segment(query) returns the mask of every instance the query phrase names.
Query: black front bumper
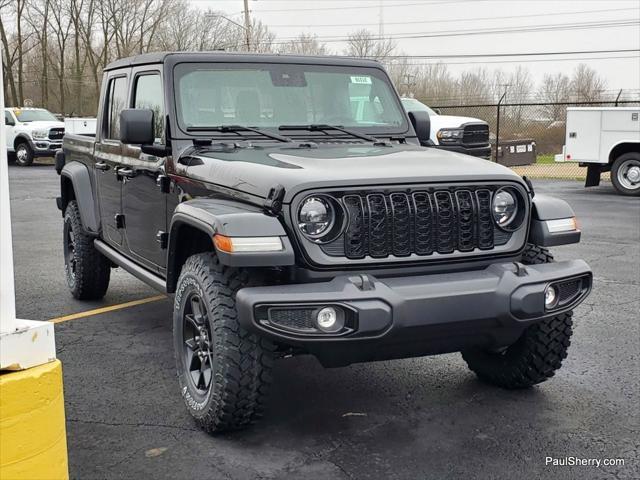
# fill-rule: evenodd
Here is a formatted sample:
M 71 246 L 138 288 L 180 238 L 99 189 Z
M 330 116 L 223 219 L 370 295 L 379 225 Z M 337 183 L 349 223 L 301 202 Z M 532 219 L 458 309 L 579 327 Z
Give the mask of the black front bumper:
M 326 366 L 338 366 L 355 362 L 407 357 L 459 351 L 474 346 L 495 348 L 513 343 L 527 326 L 543 319 L 572 309 L 584 300 L 591 289 L 592 275 L 589 267 L 582 259 L 562 262 L 527 266 L 511 263 L 494 264 L 483 270 L 441 274 L 378 279 L 364 275 L 341 275 L 328 282 L 242 288 L 237 295 L 239 319 L 244 328 L 282 344 L 296 347 L 313 354 Z M 329 334 L 316 333 L 304 334 L 280 328 L 257 316 L 267 308 L 294 308 L 333 306 L 344 309 L 353 319 L 352 327 L 343 333 Z M 544 305 L 544 290 L 550 283 L 579 280 L 579 289 L 573 298 L 553 310 L 546 311 Z
M 435 147 L 441 149 L 454 152 L 483 158 L 488 159 L 491 157 L 491 145 L 477 146 L 451 145 L 435 145 Z

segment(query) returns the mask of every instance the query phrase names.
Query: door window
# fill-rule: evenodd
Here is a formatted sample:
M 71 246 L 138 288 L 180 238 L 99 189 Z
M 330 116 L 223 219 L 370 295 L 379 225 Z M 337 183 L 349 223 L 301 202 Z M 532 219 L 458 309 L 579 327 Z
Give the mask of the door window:
M 120 140 L 120 112 L 125 108 L 127 100 L 127 81 L 126 77 L 118 77 L 110 80 L 108 92 L 107 107 L 107 119 L 106 138 L 116 140 Z
M 137 77 L 134 93 L 134 108 L 139 109 L 151 109 L 154 113 L 154 129 L 155 143 L 164 143 L 164 116 L 163 93 L 161 78 L 159 74 L 148 74 Z

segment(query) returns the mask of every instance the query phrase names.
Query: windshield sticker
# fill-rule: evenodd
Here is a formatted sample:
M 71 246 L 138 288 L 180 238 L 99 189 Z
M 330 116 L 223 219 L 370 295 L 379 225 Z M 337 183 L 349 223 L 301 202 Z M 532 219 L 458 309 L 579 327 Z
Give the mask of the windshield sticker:
M 372 81 L 370 76 L 352 76 L 350 77 L 351 83 L 358 84 L 362 84 L 371 85 Z

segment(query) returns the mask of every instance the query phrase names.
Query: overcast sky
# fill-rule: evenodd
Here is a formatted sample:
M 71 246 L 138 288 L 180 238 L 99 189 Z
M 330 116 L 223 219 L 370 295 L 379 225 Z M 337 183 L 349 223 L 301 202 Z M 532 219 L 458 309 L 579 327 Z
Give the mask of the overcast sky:
M 283 41 L 302 32 L 314 34 L 331 42 L 326 43 L 336 52 L 344 50 L 344 43 L 337 40 L 360 28 L 367 28 L 378 35 L 382 10 L 384 36 L 411 36 L 419 38 L 397 38 L 398 50 L 410 55 L 454 55 L 640 49 L 640 0 L 585 0 L 579 1 L 521 0 L 300 0 L 249 0 L 251 15 L 266 24 L 278 37 L 276 41 Z M 563 55 L 544 57 L 521 57 L 443 58 L 442 62 L 447 63 L 453 72 L 484 66 L 508 71 L 518 65 L 526 65 L 537 83 L 545 73 L 565 72 L 569 75 L 578 63 L 584 62 L 596 69 L 607 80 L 607 90 L 640 89 L 640 55 L 637 51 L 599 54 Z M 189 0 L 200 7 L 225 11 L 230 18 L 242 23 L 243 0 Z M 525 28 L 522 32 L 478 34 L 478 30 L 497 29 L 516 29 Z M 412 63 L 438 61 L 411 59 Z M 419 35 L 438 35 L 425 39 Z M 627 26 L 612 26 L 625 21 Z M 627 57 L 603 59 L 601 57 Z M 493 63 L 506 60 L 510 63 Z

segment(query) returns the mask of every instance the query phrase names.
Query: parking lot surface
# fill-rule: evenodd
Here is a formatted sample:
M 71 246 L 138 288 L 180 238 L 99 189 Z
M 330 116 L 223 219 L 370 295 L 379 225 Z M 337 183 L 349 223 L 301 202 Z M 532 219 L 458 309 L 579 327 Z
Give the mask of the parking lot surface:
M 357 365 L 339 369 L 324 369 L 312 358 L 294 358 L 277 361 L 270 405 L 265 420 L 245 432 L 213 437 L 198 430 L 183 406 L 175 374 L 171 334 L 171 301 L 163 299 L 56 324 L 57 353 L 63 364 L 70 470 L 71 478 L 238 479 L 302 478 L 311 479 L 534 478 L 640 478 L 639 386 L 640 382 L 640 199 L 617 196 L 609 183 L 587 190 L 579 182 L 535 180 L 536 192 L 556 195 L 572 203 L 583 230 L 582 244 L 553 249 L 558 259 L 583 258 L 591 265 L 595 276 L 593 294 L 576 310 L 574 339 L 563 368 L 548 382 L 525 391 L 504 391 L 479 382 L 457 354 Z M 108 293 L 101 302 L 77 302 L 70 297 L 63 279 L 62 218 L 54 203 L 60 179 L 50 165 L 27 168 L 10 167 L 17 305 L 20 318 L 43 320 L 155 296 L 156 292 L 121 270 L 114 271 Z M 624 459 L 624 466 L 548 466 L 545 458 Z

